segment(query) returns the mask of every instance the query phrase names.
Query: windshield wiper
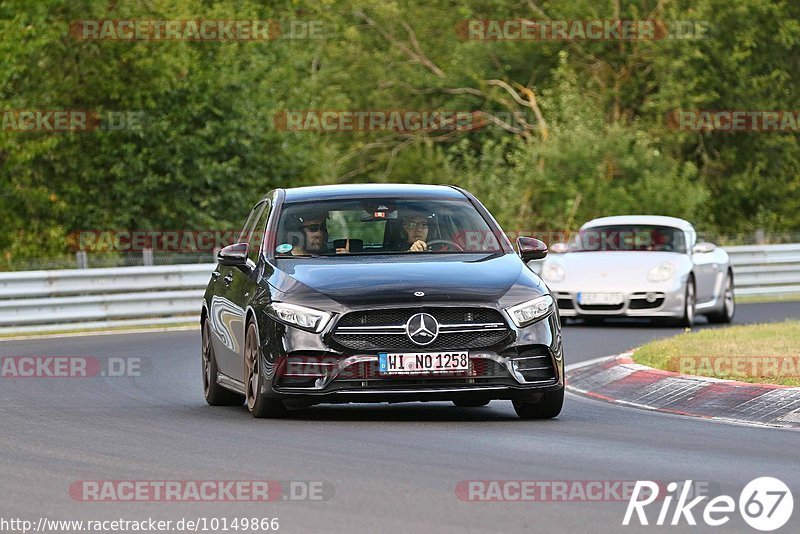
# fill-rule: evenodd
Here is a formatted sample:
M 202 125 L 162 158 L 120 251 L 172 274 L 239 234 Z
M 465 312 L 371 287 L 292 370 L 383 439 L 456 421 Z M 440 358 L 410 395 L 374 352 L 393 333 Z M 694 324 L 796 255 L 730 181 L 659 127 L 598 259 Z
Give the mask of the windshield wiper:
M 493 252 L 484 257 L 468 262 L 471 263 L 478 263 L 491 260 L 501 256 L 505 254 L 505 252 L 501 250 L 500 250 Z

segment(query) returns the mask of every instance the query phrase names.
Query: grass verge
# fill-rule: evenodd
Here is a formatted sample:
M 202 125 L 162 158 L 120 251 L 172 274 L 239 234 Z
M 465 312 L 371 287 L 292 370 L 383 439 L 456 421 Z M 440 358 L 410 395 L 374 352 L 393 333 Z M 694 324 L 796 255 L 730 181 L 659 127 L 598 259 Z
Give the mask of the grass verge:
M 781 323 L 746 325 L 709 329 L 693 332 L 688 331 L 673 337 L 648 343 L 635 351 L 633 357 L 634 361 L 640 364 L 669 371 L 744 382 L 777 384 L 800 387 L 800 321 L 789 320 Z
M 151 330 L 155 331 L 176 330 L 194 328 L 199 329 L 199 320 L 182 323 L 168 323 L 122 326 L 117 326 L 82 328 L 76 326 L 75 328 L 41 332 L 8 332 L 0 333 L 0 341 L 8 339 L 33 338 L 42 338 L 55 337 L 65 335 L 86 335 L 100 333 L 116 332 L 121 333 L 146 331 Z
M 788 293 L 790 294 L 785 294 L 765 296 L 736 296 L 736 304 L 759 303 L 786 302 L 800 301 L 800 293 Z

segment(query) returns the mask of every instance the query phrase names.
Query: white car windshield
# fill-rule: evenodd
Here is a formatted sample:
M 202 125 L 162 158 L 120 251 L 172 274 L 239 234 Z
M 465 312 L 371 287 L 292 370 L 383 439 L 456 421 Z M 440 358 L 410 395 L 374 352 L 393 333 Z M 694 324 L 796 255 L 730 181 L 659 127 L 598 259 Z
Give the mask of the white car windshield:
M 686 245 L 683 231 L 673 227 L 653 225 L 608 225 L 588 228 L 581 230 L 570 245 L 569 252 L 624 251 L 656 251 L 686 253 Z

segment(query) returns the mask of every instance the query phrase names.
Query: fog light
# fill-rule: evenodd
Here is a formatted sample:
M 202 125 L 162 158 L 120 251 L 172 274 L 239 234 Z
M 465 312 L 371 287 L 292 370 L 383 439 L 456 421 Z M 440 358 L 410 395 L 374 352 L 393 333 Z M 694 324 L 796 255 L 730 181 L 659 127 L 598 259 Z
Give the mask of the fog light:
M 519 382 L 525 383 L 552 379 L 556 376 L 549 351 L 539 349 L 526 350 L 509 360 L 512 372 Z
M 656 301 L 658 297 L 657 294 L 651 292 L 646 294 L 646 300 L 648 303 L 652 303 Z

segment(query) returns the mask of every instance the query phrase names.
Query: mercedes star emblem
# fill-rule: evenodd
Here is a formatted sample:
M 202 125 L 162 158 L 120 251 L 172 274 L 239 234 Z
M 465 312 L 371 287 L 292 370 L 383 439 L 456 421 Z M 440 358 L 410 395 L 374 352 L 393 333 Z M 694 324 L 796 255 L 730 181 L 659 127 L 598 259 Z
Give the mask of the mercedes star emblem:
M 428 345 L 434 341 L 438 337 L 439 331 L 439 325 L 437 321 L 432 315 L 425 313 L 417 313 L 410 317 L 406 325 L 406 332 L 410 340 L 416 344 L 421 346 Z

